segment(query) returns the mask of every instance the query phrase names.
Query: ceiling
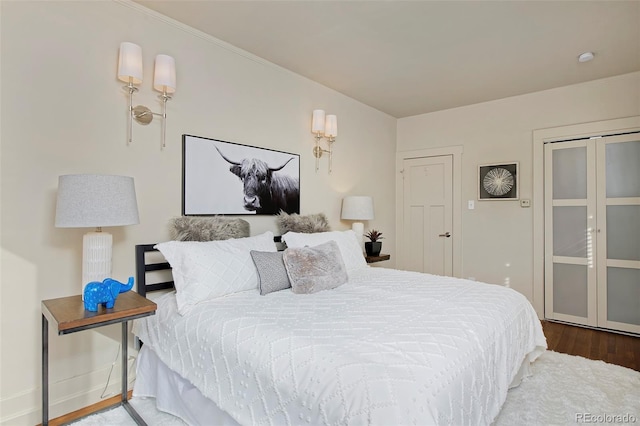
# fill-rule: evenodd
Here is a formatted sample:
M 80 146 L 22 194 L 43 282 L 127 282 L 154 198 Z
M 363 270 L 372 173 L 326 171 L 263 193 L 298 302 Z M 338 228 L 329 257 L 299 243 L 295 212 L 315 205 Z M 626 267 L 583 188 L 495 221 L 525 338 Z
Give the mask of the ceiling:
M 333 89 L 392 116 L 399 118 L 482 102 L 623 74 L 640 70 L 640 1 L 374 1 L 352 0 L 246 1 L 135 0 L 142 5 Z M 576 57 L 586 51 L 594 52 L 595 58 L 591 62 L 579 63 Z

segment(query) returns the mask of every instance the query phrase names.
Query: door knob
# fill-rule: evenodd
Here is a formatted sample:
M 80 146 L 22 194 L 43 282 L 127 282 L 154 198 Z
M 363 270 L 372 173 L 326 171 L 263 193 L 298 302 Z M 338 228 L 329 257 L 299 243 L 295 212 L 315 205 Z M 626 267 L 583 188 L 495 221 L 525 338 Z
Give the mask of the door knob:
M 446 232 L 443 234 L 439 234 L 439 237 L 444 237 L 449 238 L 451 236 L 450 232 Z

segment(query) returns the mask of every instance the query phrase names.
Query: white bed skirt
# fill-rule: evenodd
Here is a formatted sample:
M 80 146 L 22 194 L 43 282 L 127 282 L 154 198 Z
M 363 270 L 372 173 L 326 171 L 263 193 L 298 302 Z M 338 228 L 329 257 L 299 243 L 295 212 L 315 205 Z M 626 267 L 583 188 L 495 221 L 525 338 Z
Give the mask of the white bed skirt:
M 133 397 L 152 397 L 156 399 L 156 406 L 158 410 L 177 416 L 190 425 L 199 425 L 208 426 L 213 424 L 221 426 L 235 426 L 239 424 L 212 401 L 203 396 L 201 392 L 188 381 L 168 368 L 148 345 L 143 345 L 138 355 L 136 373 L 136 379 L 133 390 Z

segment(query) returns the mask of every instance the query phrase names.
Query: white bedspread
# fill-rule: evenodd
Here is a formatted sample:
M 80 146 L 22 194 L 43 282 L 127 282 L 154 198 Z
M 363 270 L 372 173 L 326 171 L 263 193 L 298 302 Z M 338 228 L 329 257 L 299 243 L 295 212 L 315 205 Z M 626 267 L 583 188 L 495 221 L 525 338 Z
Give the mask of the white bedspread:
M 336 289 L 309 295 L 297 295 L 287 290 L 260 296 L 257 291 L 243 292 L 198 304 L 188 316 L 178 316 L 174 295 L 168 295 L 158 301 L 157 315 L 135 321 L 134 332 L 157 353 L 163 362 L 189 381 L 241 424 L 252 425 L 353 424 L 403 425 L 450 424 L 490 424 L 500 411 L 509 386 L 528 354 L 533 361 L 547 346 L 537 314 L 523 295 L 505 287 L 451 278 L 388 269 L 368 267 L 357 273 L 349 283 Z

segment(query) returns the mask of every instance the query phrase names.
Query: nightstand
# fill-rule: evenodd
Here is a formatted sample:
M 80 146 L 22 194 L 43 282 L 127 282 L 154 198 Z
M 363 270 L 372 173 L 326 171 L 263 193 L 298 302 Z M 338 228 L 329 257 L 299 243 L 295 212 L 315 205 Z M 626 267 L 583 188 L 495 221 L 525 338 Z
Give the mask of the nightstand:
M 138 425 L 147 425 L 127 400 L 128 376 L 127 366 L 128 350 L 128 334 L 127 321 L 148 316 L 155 314 L 156 304 L 134 292 L 130 291 L 117 296 L 114 308 L 107 309 L 100 305 L 97 312 L 85 311 L 81 295 L 55 299 L 45 300 L 41 302 L 42 315 L 42 426 L 48 426 L 48 326 L 50 321 L 57 326 L 58 335 L 62 335 L 104 326 L 118 323 L 122 323 L 122 391 L 121 400 L 117 405 L 122 405 Z
M 391 255 L 387 254 L 380 254 L 377 256 L 371 256 L 365 255 L 366 262 L 368 263 L 372 263 L 389 260 Z

